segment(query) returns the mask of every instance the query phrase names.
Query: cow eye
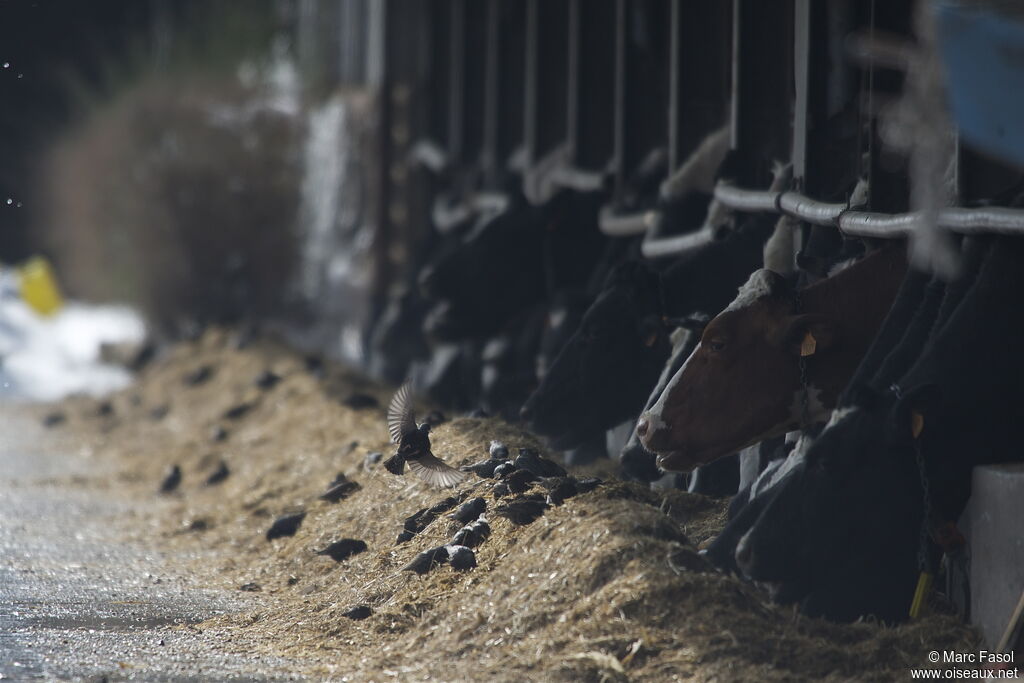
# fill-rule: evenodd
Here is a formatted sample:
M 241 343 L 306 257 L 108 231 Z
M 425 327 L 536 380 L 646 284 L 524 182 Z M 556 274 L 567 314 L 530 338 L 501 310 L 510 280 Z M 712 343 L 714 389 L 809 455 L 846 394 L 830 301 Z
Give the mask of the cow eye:
M 707 343 L 708 348 L 712 351 L 717 352 L 721 351 L 725 348 L 726 344 L 723 340 L 712 340 Z

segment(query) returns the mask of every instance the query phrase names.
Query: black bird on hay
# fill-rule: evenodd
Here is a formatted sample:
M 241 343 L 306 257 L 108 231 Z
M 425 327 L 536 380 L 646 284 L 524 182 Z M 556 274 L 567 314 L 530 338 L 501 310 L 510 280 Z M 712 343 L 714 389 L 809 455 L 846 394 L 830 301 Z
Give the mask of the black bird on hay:
M 398 445 L 397 453 L 383 463 L 385 468 L 394 475 L 404 475 L 404 467 L 407 462 L 410 470 L 424 481 L 435 486 L 453 486 L 459 483 L 465 478 L 466 474 L 448 465 L 432 454 L 429 436 L 430 424 L 425 422 L 417 427 L 411 403 L 411 385 L 407 382 L 396 393 L 389 404 L 387 420 L 388 429 L 393 443 Z

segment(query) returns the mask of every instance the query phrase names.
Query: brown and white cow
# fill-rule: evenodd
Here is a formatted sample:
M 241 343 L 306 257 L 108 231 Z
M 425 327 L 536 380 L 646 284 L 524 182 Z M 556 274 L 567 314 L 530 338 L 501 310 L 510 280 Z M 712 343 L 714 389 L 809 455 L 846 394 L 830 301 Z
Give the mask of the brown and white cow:
M 654 404 L 638 421 L 637 432 L 646 448 L 659 454 L 658 465 L 667 470 L 686 471 L 736 452 L 745 447 L 809 423 L 824 422 L 885 318 L 906 270 L 905 252 L 901 247 L 885 247 L 831 277 L 795 293 L 782 276 L 769 270 L 755 271 L 731 305 L 708 324 L 697 347 Z M 801 357 L 804 362 L 805 381 L 801 381 Z

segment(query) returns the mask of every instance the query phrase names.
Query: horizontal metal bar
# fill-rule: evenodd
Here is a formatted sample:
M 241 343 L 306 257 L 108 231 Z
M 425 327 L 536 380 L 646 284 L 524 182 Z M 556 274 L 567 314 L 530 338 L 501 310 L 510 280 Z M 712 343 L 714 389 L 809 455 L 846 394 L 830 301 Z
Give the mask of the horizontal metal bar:
M 497 192 L 478 192 L 454 202 L 449 195 L 441 195 L 436 199 L 432 208 L 432 220 L 436 228 L 440 233 L 445 234 L 461 223 L 471 219 L 477 214 L 487 212 L 499 213 L 507 209 L 510 203 L 508 196 Z
M 776 202 L 780 193 L 771 191 L 751 190 L 743 189 L 727 184 L 718 184 L 714 189 L 714 195 L 717 200 L 730 209 L 746 212 L 777 212 Z
M 599 190 L 604 186 L 606 173 L 588 171 L 571 166 L 559 166 L 550 173 L 548 181 L 557 186 L 583 192 L 591 192 Z
M 846 203 L 838 204 L 821 202 L 794 192 L 783 192 L 778 201 L 782 212 L 815 225 L 835 225 L 840 215 L 850 207 Z
M 655 239 L 645 239 L 641 245 L 641 253 L 646 258 L 651 259 L 678 255 L 682 253 L 709 243 L 714 240 L 714 231 L 706 227 L 695 232 L 682 235 Z
M 613 237 L 625 237 L 641 235 L 647 232 L 649 223 L 647 217 L 648 211 L 625 214 L 618 214 L 613 206 L 608 205 L 601 208 L 598 218 L 599 229 L 603 234 Z
M 867 237 L 900 237 L 909 233 L 922 218 L 922 213 L 889 214 L 849 210 L 847 204 L 821 202 L 795 192 L 783 192 L 748 190 L 722 183 L 715 187 L 714 198 L 730 209 L 745 212 L 780 212 L 815 225 L 834 226 L 848 234 Z M 960 233 L 993 233 L 1016 234 L 1024 233 L 1024 209 L 1000 207 L 948 208 L 937 212 L 936 222 L 939 227 Z

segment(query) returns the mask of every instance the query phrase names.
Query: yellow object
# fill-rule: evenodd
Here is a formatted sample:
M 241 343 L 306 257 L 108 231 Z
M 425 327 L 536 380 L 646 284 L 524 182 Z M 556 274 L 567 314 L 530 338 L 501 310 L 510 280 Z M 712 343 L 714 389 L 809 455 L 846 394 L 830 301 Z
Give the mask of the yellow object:
M 49 315 L 54 313 L 63 306 L 63 300 L 52 269 L 48 260 L 40 256 L 34 256 L 18 268 L 21 295 L 24 301 L 33 309 L 41 315 Z
M 921 614 L 927 596 L 931 589 L 933 577 L 929 572 L 920 572 L 916 588 L 909 613 L 910 619 L 917 619 Z

